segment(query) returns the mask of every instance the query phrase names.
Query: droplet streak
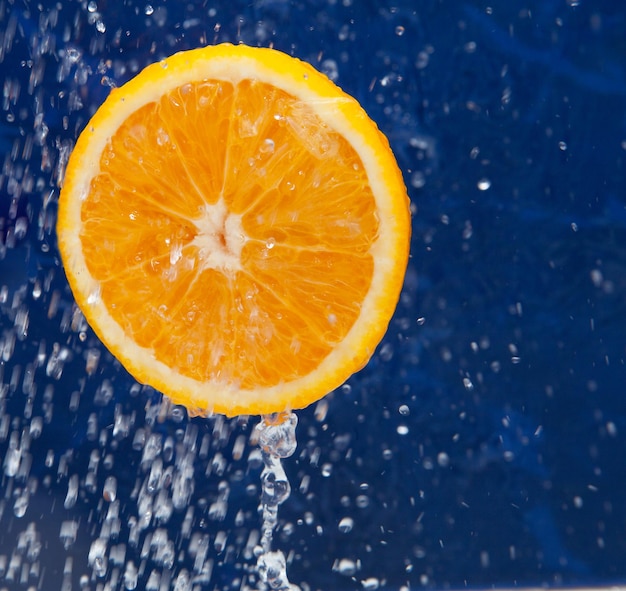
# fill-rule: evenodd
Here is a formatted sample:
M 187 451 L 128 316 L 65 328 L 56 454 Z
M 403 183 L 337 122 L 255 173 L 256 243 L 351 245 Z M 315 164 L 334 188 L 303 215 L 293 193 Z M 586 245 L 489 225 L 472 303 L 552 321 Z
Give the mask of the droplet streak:
M 297 416 L 293 413 L 282 413 L 278 415 L 264 416 L 255 429 L 262 455 L 264 466 L 261 476 L 262 488 L 261 500 L 262 522 L 261 548 L 258 554 L 257 569 L 261 580 L 276 591 L 299 591 L 299 586 L 290 583 L 287 577 L 285 556 L 281 551 L 271 551 L 273 532 L 278 522 L 278 507 L 288 499 L 291 488 L 280 459 L 291 457 L 297 446 L 295 429 L 297 424 Z

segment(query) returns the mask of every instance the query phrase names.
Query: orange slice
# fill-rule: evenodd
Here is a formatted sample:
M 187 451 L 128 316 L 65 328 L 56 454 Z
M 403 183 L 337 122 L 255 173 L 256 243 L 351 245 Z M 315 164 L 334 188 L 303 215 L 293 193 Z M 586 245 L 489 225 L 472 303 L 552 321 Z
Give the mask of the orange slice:
M 385 332 L 399 297 L 408 258 L 410 231 L 409 203 L 402 177 L 387 141 L 357 102 L 311 66 L 276 50 L 224 44 L 179 53 L 148 67 L 122 87 L 113 90 L 82 133 L 69 160 L 60 197 L 57 226 L 59 247 L 67 276 L 77 303 L 97 335 L 138 381 L 151 385 L 194 413 L 263 414 L 304 407 L 336 388 L 368 361 Z

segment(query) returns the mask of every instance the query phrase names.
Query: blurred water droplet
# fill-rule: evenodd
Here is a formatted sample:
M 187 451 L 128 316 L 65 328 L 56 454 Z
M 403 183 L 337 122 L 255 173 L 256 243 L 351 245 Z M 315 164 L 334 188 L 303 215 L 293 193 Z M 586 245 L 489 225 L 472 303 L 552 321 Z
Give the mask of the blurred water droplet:
M 365 591 L 374 591 L 380 587 L 380 580 L 374 577 L 369 578 L 361 581 L 361 584 L 364 590 Z
M 195 486 L 195 482 L 193 468 L 193 460 L 190 454 L 177 464 L 177 469 L 174 475 L 172 486 L 172 501 L 175 509 L 180 510 L 184 508 L 188 505 Z
M 79 480 L 78 475 L 74 474 L 68 481 L 68 488 L 65 499 L 64 503 L 64 507 L 67 509 L 73 508 L 76 503 L 78 495 L 79 485 Z
M 56 342 L 52 347 L 52 352 L 48 358 L 48 362 L 46 365 L 46 375 L 56 380 L 60 380 L 66 361 L 70 358 L 70 353 L 69 349 L 62 347 Z
M 336 561 L 333 565 L 332 570 L 342 575 L 350 577 L 354 576 L 358 572 L 359 568 L 359 564 L 355 561 L 347 558 L 343 558 Z
M 370 498 L 366 495 L 359 495 L 358 497 L 357 495 L 355 502 L 357 507 L 362 509 L 368 507 L 370 503 Z
M 179 573 L 175 580 L 174 584 L 173 591 L 192 591 L 192 582 L 189 575 L 188 571 L 186 569 L 182 569 Z
M 110 476 L 106 478 L 103 489 L 103 496 L 104 500 L 108 502 L 112 502 L 116 500 L 117 494 L 117 481 L 114 476 Z
M 302 478 L 299 488 L 299 489 L 302 494 L 306 494 L 308 492 L 310 481 L 310 476 L 305 474 Z
M 223 531 L 219 531 L 216 536 L 214 542 L 214 547 L 217 552 L 220 553 L 223 551 L 226 545 L 227 537 L 227 533 Z
M 417 188 L 421 188 L 425 186 L 426 182 L 425 176 L 422 171 L 416 171 L 412 173 L 410 179 L 410 183 L 412 187 Z
M 352 530 L 354 523 L 353 519 L 348 517 L 343 517 L 339 523 L 338 528 L 341 533 L 348 533 Z
M 477 182 L 477 186 L 479 190 L 484 191 L 488 190 L 491 186 L 491 182 L 490 180 L 486 178 L 482 178 Z
M 98 387 L 95 392 L 93 401 L 96 406 L 102 407 L 107 406 L 112 399 L 114 394 L 112 383 L 106 378 Z
M 330 80 L 335 81 L 339 78 L 338 65 L 336 61 L 332 59 L 324 59 L 320 65 L 320 69 Z
M 259 151 L 263 154 L 270 154 L 274 152 L 275 146 L 275 141 L 270 138 L 266 138 L 261 144 L 259 148 Z
M 6 452 L 3 465 L 5 475 L 9 477 L 14 477 L 17 473 L 21 457 L 21 451 L 15 447 L 16 448 L 9 448 Z
M 127 561 L 123 577 L 124 588 L 128 591 L 132 591 L 137 588 L 138 578 L 138 574 L 137 569 L 133 561 Z
M 13 510 L 16 517 L 20 518 L 24 517 L 29 504 L 29 500 L 30 496 L 27 488 L 24 488 L 16 498 L 14 504 Z
M 450 459 L 447 453 L 443 452 L 440 452 L 437 456 L 437 463 L 442 467 L 446 467 L 450 464 Z
M 314 413 L 315 417 L 318 422 L 322 422 L 325 421 L 328 412 L 329 406 L 327 398 L 323 398 L 317 402 Z
M 88 564 L 93 570 L 95 576 L 99 578 L 104 577 L 107 571 L 108 562 L 106 554 L 107 548 L 107 541 L 101 538 L 97 538 L 91 544 L 88 555 Z
M 226 500 L 220 499 L 211 504 L 208 511 L 208 515 L 210 519 L 217 521 L 223 521 L 226 516 L 228 506 Z
M 269 585 L 271 589 L 275 589 L 280 591 L 284 590 L 288 591 L 291 587 L 287 579 L 286 570 L 286 563 L 285 558 L 282 552 L 265 552 L 259 559 L 257 566 L 260 577 L 263 582 Z
M 73 520 L 69 521 L 62 521 L 59 537 L 66 551 L 73 545 L 76 540 L 78 532 L 78 522 Z
M 30 430 L 30 435 L 33 439 L 37 439 L 41 434 L 43 430 L 43 418 L 39 416 L 32 418 L 29 428 Z
M 394 349 L 392 343 L 385 343 L 381 348 L 379 354 L 381 359 L 385 362 L 390 361 L 393 357 L 394 353 Z
M 28 228 L 28 219 L 23 216 L 17 218 L 15 222 L 14 229 L 14 235 L 17 240 L 22 240 L 26 236 Z

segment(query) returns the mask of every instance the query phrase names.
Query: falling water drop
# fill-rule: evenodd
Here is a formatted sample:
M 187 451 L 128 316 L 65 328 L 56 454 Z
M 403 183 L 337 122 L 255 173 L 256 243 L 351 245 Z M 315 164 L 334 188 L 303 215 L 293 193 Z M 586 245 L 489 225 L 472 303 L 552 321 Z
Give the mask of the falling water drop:
M 293 413 L 281 413 L 277 415 L 264 416 L 261 421 L 255 428 L 261 450 L 264 466 L 261 476 L 262 486 L 261 503 L 260 508 L 262 512 L 262 528 L 261 547 L 258 552 L 257 569 L 262 582 L 277 591 L 299 591 L 299 587 L 289 582 L 286 573 L 286 559 L 281 551 L 271 551 L 273 532 L 277 524 L 278 506 L 284 502 L 290 495 L 291 488 L 280 459 L 291 457 L 297 446 L 295 429 L 297 424 L 297 416 Z

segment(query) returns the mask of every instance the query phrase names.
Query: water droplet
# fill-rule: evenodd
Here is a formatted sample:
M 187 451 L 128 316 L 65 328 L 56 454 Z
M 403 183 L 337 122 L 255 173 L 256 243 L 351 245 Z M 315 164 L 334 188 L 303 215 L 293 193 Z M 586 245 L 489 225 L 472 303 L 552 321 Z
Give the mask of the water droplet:
M 443 452 L 440 452 L 437 456 L 437 463 L 442 467 L 446 467 L 450 464 L 450 459 L 447 453 Z
M 93 541 L 90 547 L 88 555 L 88 564 L 93 569 L 94 573 L 97 577 L 102 577 L 106 574 L 107 568 L 107 563 L 108 563 L 106 554 L 107 550 L 107 540 L 102 538 L 98 538 Z
M 351 577 L 355 575 L 358 571 L 360 566 L 359 563 L 347 558 L 343 558 L 335 562 L 333 566 L 333 570 L 338 573 L 345 576 Z
M 491 186 L 491 182 L 488 178 L 483 178 L 478 181 L 477 186 L 479 190 L 484 191 L 488 190 Z
M 274 152 L 275 146 L 275 141 L 270 138 L 266 138 L 261 144 L 259 148 L 259 151 L 263 154 L 270 154 Z
M 285 458 L 291 456 L 294 452 L 297 445 L 295 433 L 297 422 L 297 416 L 291 412 L 286 418 L 281 415 L 277 417 L 264 417 L 262 421 L 254 428 L 258 437 L 259 444 L 265 452 L 280 458 Z
M 7 450 L 4 460 L 4 472 L 6 476 L 10 477 L 14 477 L 17 473 L 19 467 L 21 456 L 20 450 L 14 447 Z
M 370 503 L 370 498 L 366 495 L 358 495 L 355 501 L 357 507 L 363 509 L 368 507 Z
M 159 146 L 163 146 L 169 143 L 170 138 L 166 131 L 162 128 L 159 128 L 157 131 L 156 141 Z
M 225 531 L 219 531 L 216 536 L 214 542 L 214 547 L 217 552 L 220 553 L 224 550 L 228 536 Z
M 150 16 L 148 15 L 152 15 L 154 13 L 154 9 L 152 5 L 148 4 L 147 4 L 144 9 L 144 14 Z
M 61 525 L 59 537 L 66 551 L 73 545 L 76 540 L 78 532 L 78 522 L 71 520 L 73 521 L 63 521 Z
M 21 216 L 16 219 L 15 224 L 14 231 L 14 235 L 17 240 L 21 240 L 26 236 L 28 228 L 28 218 Z
M 138 572 L 136 567 L 133 561 L 127 561 L 123 577 L 124 586 L 127 591 L 132 591 L 137 588 L 138 578 Z
M 380 586 L 380 580 L 374 577 L 369 578 L 361 581 L 361 584 L 364 590 L 365 591 L 373 591 L 377 590 Z
M 394 353 L 393 345 L 390 343 L 385 343 L 381 348 L 379 353 L 382 360 L 386 362 L 390 361 L 393 357 Z
M 24 488 L 15 500 L 13 509 L 15 517 L 21 518 L 24 516 L 28 507 L 30 494 L 27 488 Z
M 352 530 L 354 523 L 353 519 L 348 517 L 343 517 L 339 523 L 338 528 L 341 533 L 348 533 Z
M 265 583 L 269 585 L 271 589 L 285 590 L 289 590 L 289 583 L 287 579 L 285 558 L 282 552 L 266 552 L 260 556 L 257 565 L 258 570 L 261 580 Z
M 72 508 L 75 504 L 77 499 L 78 494 L 79 480 L 78 475 L 74 474 L 68 481 L 68 488 L 66 496 L 64 503 L 64 508 L 68 509 Z
M 109 502 L 113 502 L 116 500 L 117 492 L 117 482 L 115 477 L 109 475 L 105 481 L 103 491 L 103 497 L 105 501 Z
M 67 47 L 64 51 L 63 58 L 68 61 L 69 64 L 75 64 L 79 61 L 82 56 L 82 52 L 80 49 L 73 47 Z
M 99 363 L 101 352 L 97 349 L 93 348 L 88 350 L 85 354 L 86 362 L 86 373 L 90 376 L 94 374 L 97 369 Z
M 329 406 L 327 399 L 323 398 L 317 403 L 315 408 L 314 415 L 317 421 L 320 422 L 326 421 L 325 420 L 328 412 Z
M 327 77 L 333 81 L 337 80 L 339 76 L 338 65 L 336 61 L 332 59 L 324 59 L 320 65 L 320 69 Z
M 423 172 L 419 171 L 414 171 L 410 178 L 410 183 L 412 187 L 417 188 L 423 188 L 426 183 L 425 177 Z
M 397 36 L 401 36 L 404 34 L 405 30 L 406 29 L 402 26 L 397 26 L 395 29 L 395 33 Z

